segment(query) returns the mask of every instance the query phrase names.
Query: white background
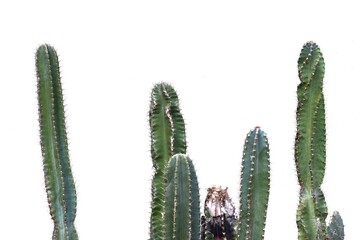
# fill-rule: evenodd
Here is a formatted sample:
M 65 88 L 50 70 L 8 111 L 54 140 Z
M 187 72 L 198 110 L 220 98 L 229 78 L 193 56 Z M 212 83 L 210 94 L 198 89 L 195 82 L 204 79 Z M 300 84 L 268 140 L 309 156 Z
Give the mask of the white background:
M 163 81 L 171 83 L 177 91 L 187 128 L 188 153 L 196 164 L 203 202 L 207 187 L 214 185 L 228 186 L 233 200 L 238 203 L 239 176 L 243 142 L 248 131 L 258 125 L 268 134 L 271 158 L 271 185 L 265 239 L 298 239 L 295 219 L 298 200 L 298 188 L 293 153 L 295 133 L 296 88 L 299 81 L 297 74 L 297 62 L 303 43 L 312 40 L 319 45 L 325 58 L 326 70 L 324 85 L 327 118 L 327 165 L 323 188 L 330 213 L 339 210 L 345 222 L 346 239 L 356 240 L 360 213 L 358 196 L 360 183 L 359 129 L 360 116 L 359 103 L 360 56 L 359 9 L 355 4 L 346 1 L 336 4 L 329 1 L 250 1 L 169 1 L 113 1 L 82 2 L 76 1 L 13 1 L 9 4 L 0 3 L 0 198 L 0 239 L 51 239 L 52 228 L 45 191 L 39 142 L 34 54 L 40 44 L 49 43 L 57 49 L 60 60 L 67 115 L 69 146 L 78 195 L 78 207 L 76 225 L 81 239 L 148 239 L 150 200 L 150 189 L 152 173 L 148 119 L 148 111 L 151 89 L 154 84 Z

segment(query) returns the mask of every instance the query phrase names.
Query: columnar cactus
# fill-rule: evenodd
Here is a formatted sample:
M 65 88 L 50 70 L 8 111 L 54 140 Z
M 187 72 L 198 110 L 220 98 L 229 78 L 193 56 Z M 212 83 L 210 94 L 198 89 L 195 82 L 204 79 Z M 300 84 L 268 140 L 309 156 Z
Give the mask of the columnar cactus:
M 183 154 L 175 154 L 170 160 L 166 172 L 165 183 L 166 181 L 165 194 L 165 210 L 164 215 L 165 239 L 169 240 L 176 239 L 183 239 L 200 240 L 200 214 L 199 191 L 197 176 L 192 162 L 189 157 Z
M 298 72 L 301 83 L 298 85 L 297 92 L 298 103 L 297 110 L 297 131 L 295 143 L 295 158 L 298 180 L 300 187 L 300 196 L 297 214 L 298 238 L 310 240 L 315 239 L 326 239 L 326 225 L 325 221 L 328 213 L 324 195 L 321 189 L 321 185 L 325 174 L 326 152 L 325 147 L 326 143 L 325 110 L 323 90 L 323 79 L 325 71 L 324 59 L 318 45 L 312 42 L 308 42 L 303 46 L 298 63 Z
M 255 129 L 249 132 L 246 138 L 244 146 L 241 175 L 240 198 L 240 213 L 239 217 L 235 217 L 235 207 L 228 195 L 227 190 L 217 187 L 209 188 L 207 197 L 205 201 L 205 216 L 202 217 L 202 239 L 205 240 L 234 240 L 260 240 L 264 238 L 264 233 L 269 195 L 270 181 L 270 171 L 269 146 L 266 134 L 257 126 Z
M 258 127 L 257 127 L 248 134 L 245 142 L 243 156 L 241 177 L 240 200 L 240 213 L 237 240 L 259 240 L 264 238 L 264 234 L 266 218 L 266 213 L 268 204 L 270 183 L 270 171 L 269 150 L 269 146 L 266 134 Z
M 51 216 L 54 222 L 53 240 L 74 240 L 78 238 L 74 223 L 76 212 L 76 195 L 75 186 L 70 166 L 67 138 L 65 124 L 65 118 L 59 69 L 58 58 L 55 49 L 48 45 L 41 45 L 36 52 L 36 61 L 38 96 L 41 147 L 43 159 L 43 166 L 45 177 L 45 182 Z
M 298 61 L 298 71 L 301 82 L 298 86 L 297 93 L 298 102 L 297 113 L 297 131 L 295 145 L 295 157 L 298 179 L 300 186 L 300 199 L 297 214 L 297 222 L 299 239 L 315 239 L 319 232 L 321 236 L 325 236 L 325 220 L 327 216 L 327 208 L 324 196 L 320 187 L 324 177 L 325 169 L 325 114 L 323 90 L 323 79 L 325 70 L 323 57 L 321 52 L 317 45 L 313 42 L 309 42 L 304 45 Z
M 169 84 L 163 83 L 159 83 L 152 89 L 149 115 L 149 119 L 151 134 L 151 154 L 155 173 L 154 173 L 152 181 L 152 199 L 151 208 L 150 231 L 150 238 L 153 240 L 159 240 L 164 239 L 165 230 L 164 227 L 164 217 L 165 205 L 164 201 L 165 187 L 165 174 L 170 158 L 177 153 L 186 154 L 186 148 L 185 127 L 183 118 L 180 112 L 178 97 L 174 89 Z

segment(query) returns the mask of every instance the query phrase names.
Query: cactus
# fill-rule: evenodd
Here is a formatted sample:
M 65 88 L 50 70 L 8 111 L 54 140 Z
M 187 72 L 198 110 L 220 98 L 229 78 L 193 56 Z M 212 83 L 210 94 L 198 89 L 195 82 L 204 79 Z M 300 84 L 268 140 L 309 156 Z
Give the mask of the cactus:
M 165 230 L 164 227 L 164 213 L 165 209 L 164 205 L 165 181 L 164 182 L 166 168 L 170 158 L 177 153 L 186 154 L 186 150 L 185 127 L 183 118 L 180 112 L 178 98 L 176 92 L 169 84 L 164 83 L 155 84 L 151 94 L 151 101 L 149 115 L 149 120 L 151 132 L 151 155 L 155 172 L 152 181 L 152 199 L 151 208 L 150 231 L 150 238 L 154 240 L 164 239 Z
M 202 240 L 221 239 L 231 240 L 236 239 L 242 240 L 249 239 L 256 240 L 264 238 L 264 231 L 265 227 L 267 206 L 269 197 L 270 172 L 269 149 L 268 141 L 265 133 L 258 127 L 257 127 L 248 133 L 244 146 L 241 176 L 240 199 L 240 213 L 239 217 L 235 217 L 235 207 L 228 195 L 227 189 L 223 189 L 220 187 L 213 187 L 208 189 L 208 194 L 205 203 L 205 215 L 202 219 Z
M 325 172 L 325 114 L 323 90 L 323 80 L 325 69 L 323 56 L 318 46 L 314 42 L 309 42 L 304 45 L 298 61 L 298 69 L 299 77 L 301 81 L 297 89 L 298 106 L 297 109 L 297 131 L 295 143 L 295 158 L 298 180 L 300 187 L 300 198 L 297 213 L 297 217 L 298 235 L 299 239 L 315 239 L 318 234 L 324 238 L 325 234 L 325 220 L 327 216 L 327 208 L 324 196 L 320 188 Z
M 200 219 L 199 188 L 196 173 L 192 162 L 189 157 L 183 154 L 175 154 L 170 160 L 166 172 L 165 183 L 166 181 L 165 194 L 165 209 L 164 216 L 165 238 L 166 240 L 175 239 L 183 239 L 200 240 Z
M 198 189 L 196 175 L 191 160 L 186 157 L 186 145 L 184 121 L 180 112 L 177 94 L 169 84 L 159 83 L 152 89 L 149 119 L 151 134 L 151 152 L 154 170 L 152 182 L 152 194 L 150 228 L 150 240 L 167 239 L 202 239 L 206 240 L 215 239 L 263 239 L 269 190 L 270 173 L 269 168 L 269 151 L 267 139 L 265 134 L 258 126 L 248 134 L 245 144 L 243 162 L 241 189 L 241 211 L 238 223 L 235 213 L 235 208 L 225 189 L 214 187 L 208 189 L 208 194 L 205 204 L 205 216 L 199 217 L 199 195 L 197 190 L 192 194 L 189 189 Z M 183 186 L 177 190 L 176 186 Z M 201 237 L 200 234 L 200 221 L 201 223 Z M 180 169 L 187 169 L 186 172 Z M 196 186 L 191 185 L 192 181 Z
M 75 186 L 70 166 L 67 138 L 65 124 L 65 118 L 59 69 L 58 58 L 55 49 L 48 45 L 41 45 L 36 52 L 36 61 L 38 96 L 41 147 L 43 159 L 43 166 L 45 178 L 45 182 L 51 216 L 54 222 L 53 240 L 74 240 L 78 238 L 74 223 L 76 212 L 76 197 Z
M 332 215 L 331 220 L 327 228 L 327 239 L 330 240 L 344 240 L 345 236 L 344 231 L 344 226 L 343 221 L 340 215 L 336 210 Z
M 327 230 L 325 221 L 328 214 L 325 197 L 321 189 L 321 185 L 325 174 L 326 154 L 326 139 L 325 108 L 323 90 L 323 79 L 325 71 L 324 59 L 318 45 L 312 42 L 307 42 L 303 47 L 298 62 L 298 72 L 301 83 L 298 85 L 297 92 L 298 103 L 297 110 L 297 132 L 295 142 L 295 158 L 298 180 L 300 187 L 300 193 L 299 204 L 297 214 L 298 239 L 326 239 L 326 232 Z
M 258 127 L 254 128 L 247 136 L 244 147 L 241 178 L 240 201 L 240 210 L 238 235 L 237 239 L 249 239 L 256 240 L 264 238 L 264 233 L 267 207 L 269 196 L 270 173 L 269 148 L 267 137 L 265 133 Z

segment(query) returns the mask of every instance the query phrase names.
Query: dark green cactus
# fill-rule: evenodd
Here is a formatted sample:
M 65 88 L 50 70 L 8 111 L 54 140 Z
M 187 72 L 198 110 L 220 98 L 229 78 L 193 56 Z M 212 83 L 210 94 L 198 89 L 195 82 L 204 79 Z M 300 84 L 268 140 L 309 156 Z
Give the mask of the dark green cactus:
M 189 157 L 183 154 L 175 154 L 170 160 L 167 168 L 165 180 L 166 184 L 165 193 L 165 209 L 164 216 L 165 238 L 163 239 L 170 240 L 175 239 L 179 240 L 183 239 L 200 240 L 200 214 L 199 191 L 197 176 L 192 162 Z
M 267 208 L 268 204 L 270 183 L 270 171 L 269 150 L 269 146 L 266 134 L 257 126 L 255 129 L 249 132 L 245 142 L 243 156 L 241 177 L 240 200 L 240 213 L 237 239 L 242 240 L 249 239 L 253 240 L 264 239 L 264 234 Z
M 330 240 L 344 240 L 345 236 L 344 231 L 344 226 L 343 221 L 340 215 L 337 211 L 335 211 L 332 216 L 329 224 L 327 227 L 327 239 Z
M 74 223 L 76 212 L 76 197 L 75 186 L 70 166 L 67 138 L 65 124 L 65 118 L 59 67 L 57 54 L 53 47 L 46 45 L 41 45 L 36 52 L 36 62 L 38 94 L 39 116 L 40 127 L 41 147 L 43 159 L 43 166 L 45 177 L 46 188 L 51 216 L 54 222 L 53 240 L 73 240 L 78 238 Z
M 149 120 L 151 132 L 151 151 L 153 166 L 155 171 L 152 182 L 152 198 L 151 209 L 150 232 L 150 236 L 152 240 L 159 240 L 164 239 L 165 230 L 164 227 L 164 206 L 165 183 L 164 181 L 166 168 L 170 158 L 174 155 L 179 153 L 186 154 L 186 148 L 185 127 L 183 118 L 180 112 L 178 97 L 174 89 L 169 84 L 161 83 L 154 86 L 151 95 L 151 99 L 149 115 Z

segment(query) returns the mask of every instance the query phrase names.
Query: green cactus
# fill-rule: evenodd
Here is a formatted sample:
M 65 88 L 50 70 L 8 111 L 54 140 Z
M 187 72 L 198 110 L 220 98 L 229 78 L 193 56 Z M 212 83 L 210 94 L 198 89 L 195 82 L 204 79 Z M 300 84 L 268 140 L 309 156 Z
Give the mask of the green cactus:
M 168 84 L 164 83 L 160 83 L 155 85 L 152 91 L 149 115 L 149 120 L 151 132 L 151 151 L 153 166 L 155 171 L 152 182 L 152 199 L 151 208 L 150 231 L 150 236 L 152 240 L 159 240 L 164 239 L 165 230 L 164 227 L 164 205 L 165 183 L 164 181 L 166 168 L 170 158 L 174 155 L 179 153 L 186 154 L 186 149 L 185 126 L 183 118 L 180 112 L 178 97 L 174 89 Z
M 59 69 L 58 58 L 55 49 L 48 45 L 41 45 L 36 52 L 36 61 L 38 96 L 41 147 L 43 159 L 43 166 L 45 177 L 46 188 L 51 216 L 54 222 L 53 240 L 74 240 L 78 238 L 74 223 L 76 212 L 76 195 L 75 186 L 70 166 L 67 138 L 65 124 L 65 118 Z
M 270 173 L 269 146 L 266 134 L 257 126 L 255 129 L 249 132 L 245 141 L 243 156 L 241 176 L 240 199 L 240 213 L 239 217 L 235 216 L 235 208 L 228 194 L 227 190 L 220 187 L 213 187 L 208 189 L 208 193 L 205 201 L 204 208 L 205 216 L 202 217 L 202 240 L 222 239 L 231 240 L 236 239 L 243 240 L 247 239 L 256 240 L 264 238 L 264 233 L 269 195 Z
M 325 114 L 323 90 L 323 79 L 325 70 L 324 59 L 318 46 L 312 42 L 308 42 L 303 46 L 298 63 L 298 69 L 299 77 L 301 81 L 297 89 L 298 106 L 297 109 L 297 131 L 295 143 L 295 158 L 298 180 L 300 187 L 300 199 L 297 213 L 298 239 L 315 239 L 319 234 L 324 238 L 326 229 L 325 220 L 327 216 L 327 208 L 324 196 L 320 188 L 325 172 L 325 143 L 326 139 L 325 122 Z
M 312 42 L 307 42 L 303 47 L 298 62 L 298 71 L 301 82 L 298 86 L 297 93 L 298 102 L 297 111 L 297 131 L 295 143 L 295 158 L 298 180 L 300 187 L 300 196 L 297 214 L 298 238 L 310 240 L 315 239 L 326 239 L 327 230 L 325 221 L 328 214 L 325 197 L 321 189 L 321 185 L 325 174 L 326 154 L 326 139 L 325 108 L 323 90 L 323 79 L 325 71 L 324 59 L 318 45 Z
M 166 181 L 165 194 L 165 199 L 164 203 L 165 207 L 164 217 L 165 237 L 166 240 L 176 239 L 180 240 L 183 239 L 200 240 L 200 215 L 199 192 L 197 177 L 193 164 L 189 157 L 183 154 L 175 154 L 170 160 L 166 172 L 165 183 Z
M 243 155 L 241 179 L 240 198 L 240 212 L 237 239 L 241 240 L 248 239 L 256 240 L 264 238 L 264 234 L 266 218 L 266 213 L 268 204 L 270 183 L 270 171 L 269 150 L 269 146 L 266 134 L 258 127 L 254 128 L 247 136 L 244 147 Z
M 331 220 L 327 228 L 327 239 L 330 240 L 344 240 L 345 236 L 344 231 L 344 226 L 343 221 L 340 215 L 336 210 L 332 215 Z

